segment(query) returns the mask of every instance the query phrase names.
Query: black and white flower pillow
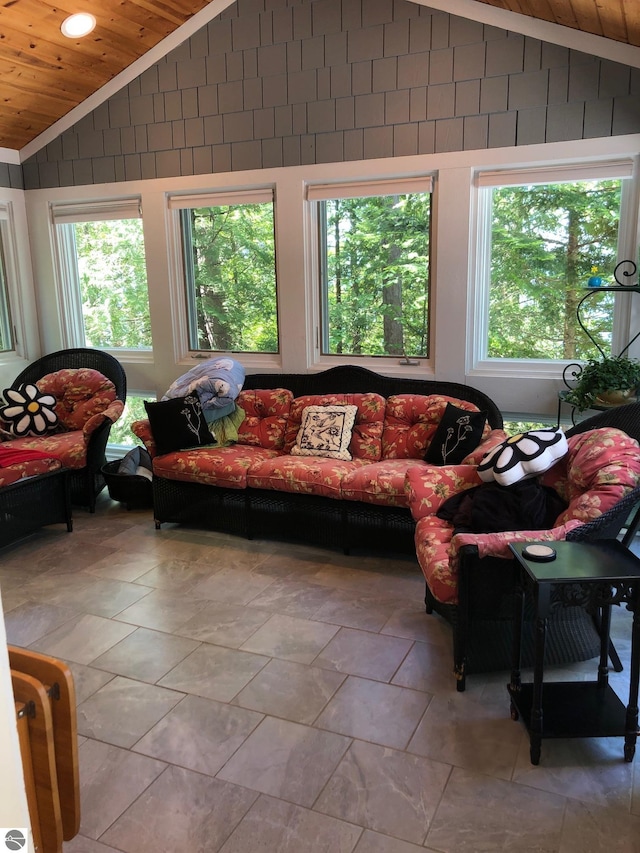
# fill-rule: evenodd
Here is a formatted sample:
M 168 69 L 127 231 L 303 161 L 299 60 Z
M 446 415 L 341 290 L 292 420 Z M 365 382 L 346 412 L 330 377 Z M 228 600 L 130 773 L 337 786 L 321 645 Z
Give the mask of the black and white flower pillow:
M 54 430 L 58 424 L 58 418 L 55 411 L 56 399 L 52 394 L 42 394 L 35 384 L 25 384 L 16 389 L 9 388 L 3 391 L 7 404 L 0 409 L 0 418 L 8 424 L 8 430 L 14 437 L 41 436 Z
M 541 474 L 550 469 L 556 461 L 568 453 L 567 440 L 563 430 L 551 428 L 531 431 L 512 436 L 492 449 L 484 456 L 477 469 L 480 478 L 485 482 L 495 481 L 504 486 L 510 485 L 523 479 Z

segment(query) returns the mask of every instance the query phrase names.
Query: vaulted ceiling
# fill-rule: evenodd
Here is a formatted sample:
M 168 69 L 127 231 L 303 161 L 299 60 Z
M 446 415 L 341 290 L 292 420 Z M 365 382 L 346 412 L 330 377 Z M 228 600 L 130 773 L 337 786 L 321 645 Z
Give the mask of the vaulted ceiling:
M 0 147 L 19 150 L 111 80 L 198 13 L 213 4 L 215 0 L 83 0 L 76 8 L 67 0 L 61 6 L 50 0 L 3 0 L 0 6 Z M 528 16 L 634 46 L 640 46 L 640 0 L 477 0 L 466 7 L 482 4 Z M 91 12 L 97 19 L 97 28 L 84 39 L 67 39 L 60 31 L 61 22 L 73 11 Z M 366 0 L 363 0 L 363 17 L 366 24 Z M 217 10 L 230 4 L 215 2 Z

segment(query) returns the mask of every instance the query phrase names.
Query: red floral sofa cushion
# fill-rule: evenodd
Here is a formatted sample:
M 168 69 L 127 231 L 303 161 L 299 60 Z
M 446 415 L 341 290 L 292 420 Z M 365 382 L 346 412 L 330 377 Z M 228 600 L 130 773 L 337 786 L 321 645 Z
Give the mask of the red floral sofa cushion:
M 349 447 L 353 460 L 363 459 L 373 463 L 381 458 L 381 442 L 386 404 L 384 396 L 374 393 L 355 393 L 353 394 L 307 395 L 295 398 L 292 402 L 285 433 L 284 452 L 290 453 L 301 425 L 303 411 L 307 406 L 356 405 L 358 409 Z
M 421 466 L 426 467 L 427 463 L 419 460 L 407 459 L 387 459 L 360 467 L 345 473 L 341 485 L 341 497 L 346 500 L 359 501 L 379 505 L 402 507 L 408 507 L 408 496 L 405 490 L 405 478 L 410 467 Z
M 320 495 L 337 499 L 342 497 L 341 485 L 345 476 L 362 466 L 369 467 L 367 460 L 355 458 L 351 461 L 336 460 L 320 457 L 303 457 L 284 455 L 277 458 L 266 460 L 252 466 L 246 481 L 251 488 L 267 489 L 297 493 Z
M 382 442 L 382 459 L 423 459 L 444 413 L 448 402 L 463 410 L 475 412 L 480 411 L 474 404 L 451 397 L 442 395 L 399 394 L 390 396 L 387 401 Z M 491 427 L 486 424 L 483 434 L 483 441 L 492 433 Z M 502 431 L 493 431 L 501 435 L 499 440 L 496 435 L 495 444 L 507 437 Z M 486 447 L 480 455 L 480 459 L 490 447 Z
M 454 535 L 452 525 L 434 516 L 440 506 L 447 498 L 482 482 L 472 466 L 453 466 L 449 468 L 412 468 L 407 472 L 406 486 L 410 509 L 417 521 L 415 538 L 418 561 L 432 594 L 441 603 L 457 604 L 458 557 L 460 548 L 466 545 L 477 546 L 480 558 L 488 556 L 510 559 L 509 542 L 544 540 L 549 541 L 565 539 L 567 533 L 607 511 L 640 483 L 640 447 L 636 441 L 617 429 L 606 428 L 590 431 L 568 438 L 569 452 L 543 478 L 544 484 L 553 486 L 570 504 L 557 519 L 553 528 L 545 531 L 531 530 L 482 534 L 462 533 Z
M 42 393 L 52 394 L 56 400 L 55 410 L 58 417 L 57 431 L 45 435 L 10 439 L 12 447 L 18 449 L 36 449 L 59 458 L 65 467 L 76 469 L 85 467 L 88 441 L 92 433 L 107 419 L 116 422 L 124 410 L 124 403 L 117 398 L 115 387 L 111 381 L 100 372 L 90 368 L 62 369 L 44 376 L 35 383 Z
M 224 447 L 201 447 L 168 453 L 153 458 L 153 474 L 167 479 L 194 482 L 235 489 L 244 489 L 247 485 L 247 475 L 250 468 L 264 460 L 277 456 L 278 452 L 271 449 L 236 444 Z
M 238 444 L 249 445 L 277 450 L 281 450 L 284 445 L 285 429 L 293 398 L 293 393 L 285 389 L 241 390 L 236 402 L 238 406 L 244 410 L 246 416 L 238 429 Z

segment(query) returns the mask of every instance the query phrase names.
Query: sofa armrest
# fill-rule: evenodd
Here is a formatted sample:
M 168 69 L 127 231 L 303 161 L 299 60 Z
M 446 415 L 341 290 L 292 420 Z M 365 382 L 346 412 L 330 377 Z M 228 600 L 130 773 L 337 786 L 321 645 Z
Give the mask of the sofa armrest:
M 482 534 L 464 533 L 455 534 L 452 538 L 450 548 L 450 557 L 457 557 L 462 548 L 475 547 L 479 558 L 489 557 L 496 557 L 506 559 L 512 559 L 513 555 L 509 547 L 510 543 L 519 542 L 542 541 L 560 541 L 565 539 L 568 533 L 585 523 L 577 519 L 572 519 L 564 524 L 547 530 L 524 530 Z
M 110 403 L 108 407 L 101 412 L 93 415 L 86 421 L 82 428 L 85 442 L 87 442 L 92 434 L 105 420 L 109 420 L 111 423 L 115 423 L 119 418 L 124 410 L 124 403 L 117 399 Z
M 466 465 L 478 465 L 483 460 L 484 455 L 507 439 L 507 435 L 505 431 L 501 429 L 493 429 L 485 436 L 477 447 L 463 459 L 461 464 Z
M 155 442 L 151 431 L 149 419 L 141 419 L 131 423 L 131 430 L 143 443 L 152 458 L 158 455 L 157 454 Z
M 445 501 L 452 496 L 482 483 L 475 465 L 455 465 L 451 466 L 417 466 L 409 469 L 405 477 L 405 490 L 412 515 L 415 520 L 434 515 Z

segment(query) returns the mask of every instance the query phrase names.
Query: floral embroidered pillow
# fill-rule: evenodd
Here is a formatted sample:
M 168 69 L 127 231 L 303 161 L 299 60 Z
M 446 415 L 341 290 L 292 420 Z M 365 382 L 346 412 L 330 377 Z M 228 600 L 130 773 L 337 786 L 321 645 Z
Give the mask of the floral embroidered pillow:
M 487 453 L 478 466 L 478 474 L 484 482 L 496 481 L 505 487 L 521 480 L 541 474 L 550 469 L 556 461 L 568 453 L 567 438 L 561 429 L 550 428 L 530 431 L 510 437 Z
M 58 422 L 58 417 L 55 410 L 56 399 L 53 395 L 41 393 L 35 384 L 25 384 L 16 389 L 6 389 L 3 393 L 7 404 L 0 409 L 0 416 L 8 425 L 8 430 L 14 437 L 35 436 L 41 436 L 56 429 Z
M 486 422 L 486 412 L 470 411 L 456 407 L 448 402 L 444 413 L 430 443 L 424 458 L 426 462 L 435 465 L 457 465 L 480 444 Z
M 173 398 L 165 401 L 155 402 L 144 401 L 146 411 L 158 455 L 163 455 L 174 451 L 212 444 L 214 440 L 206 422 L 198 396 L 194 393 L 183 397 Z
M 301 425 L 298 431 L 295 443 L 291 449 L 291 455 L 324 457 L 348 461 L 353 458 L 348 449 L 358 407 L 354 405 L 340 405 L 316 406 L 312 405 L 305 408 L 302 415 Z

